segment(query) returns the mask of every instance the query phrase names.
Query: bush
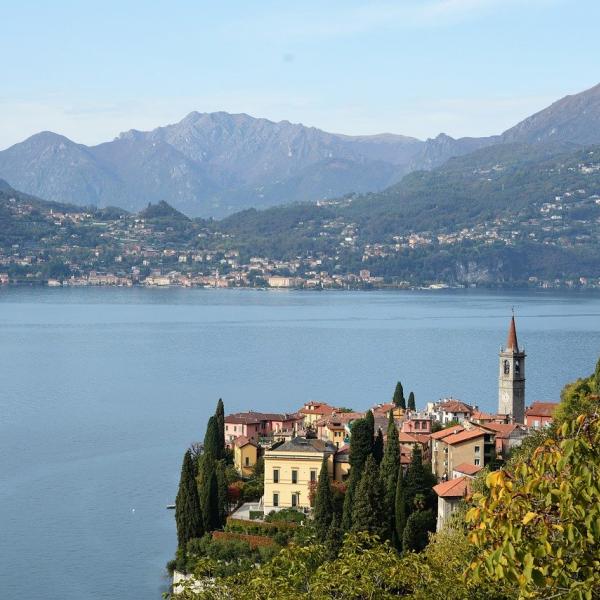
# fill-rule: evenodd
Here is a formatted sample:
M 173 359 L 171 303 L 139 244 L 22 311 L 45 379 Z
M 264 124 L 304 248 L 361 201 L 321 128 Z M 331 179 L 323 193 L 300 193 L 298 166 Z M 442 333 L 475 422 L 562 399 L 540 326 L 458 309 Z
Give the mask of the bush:
M 262 519 L 264 516 L 264 511 L 254 510 L 255 511 L 251 510 L 249 512 L 249 516 L 250 520 Z
M 265 521 L 269 523 L 277 523 L 281 522 L 290 523 L 300 523 L 304 521 L 307 517 L 303 513 L 293 508 L 286 508 L 278 511 L 272 511 L 265 517 Z

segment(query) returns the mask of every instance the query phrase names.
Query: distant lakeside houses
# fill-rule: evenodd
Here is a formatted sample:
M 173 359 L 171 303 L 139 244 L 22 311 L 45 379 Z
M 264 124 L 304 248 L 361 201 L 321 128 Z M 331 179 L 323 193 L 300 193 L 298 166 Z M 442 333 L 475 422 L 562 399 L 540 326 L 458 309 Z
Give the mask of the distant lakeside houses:
M 525 352 L 518 346 L 514 316 L 510 323 L 507 342 L 499 354 L 498 413 L 488 413 L 455 398 L 445 398 L 436 402 L 428 402 L 422 410 L 404 409 L 392 403 L 377 404 L 371 407 L 376 432 L 380 429 L 387 444 L 385 435 L 390 418 L 396 423 L 400 448 L 400 462 L 404 471 L 408 468 L 414 446 L 418 446 L 438 481 L 434 489 L 438 497 L 438 529 L 470 491 L 472 480 L 479 471 L 508 456 L 532 430 L 549 426 L 558 402 L 535 402 L 525 409 Z M 264 513 L 289 508 L 310 512 L 312 491 L 316 485 L 322 462 L 326 460 L 331 481 L 341 483 L 345 482 L 350 472 L 350 443 L 353 424 L 368 413 L 333 406 L 325 402 L 308 401 L 294 413 L 265 413 L 253 411 L 230 414 L 225 417 L 225 443 L 233 452 L 235 468 L 243 479 L 250 477 L 260 457 L 264 460 L 264 494 L 261 504 Z

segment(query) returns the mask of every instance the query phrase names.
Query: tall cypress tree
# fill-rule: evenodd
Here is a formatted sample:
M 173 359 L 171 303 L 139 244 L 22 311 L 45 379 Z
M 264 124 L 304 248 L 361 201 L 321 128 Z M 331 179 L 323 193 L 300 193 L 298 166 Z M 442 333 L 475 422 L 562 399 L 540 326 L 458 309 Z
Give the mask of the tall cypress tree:
M 384 449 L 384 444 L 383 435 L 381 429 L 379 428 L 375 437 L 373 448 L 373 456 L 378 465 L 381 463 L 383 457 Z
M 327 461 L 327 456 L 323 460 L 318 480 L 317 488 L 313 512 L 313 519 L 317 536 L 320 540 L 324 540 L 331 525 L 333 514 L 333 509 L 332 494 L 329 477 Z
M 367 460 L 359 483 L 357 487 L 352 514 L 352 531 L 366 531 L 377 534 L 383 537 L 385 535 L 386 527 L 383 512 L 384 495 L 380 477 L 379 468 L 374 458 L 371 454 Z
M 424 550 L 428 543 L 428 533 L 435 531 L 436 525 L 436 518 L 431 510 L 427 510 L 423 511 L 419 510 L 411 514 L 406 523 L 403 534 L 402 543 L 402 548 L 404 552 L 414 551 L 417 552 Z
M 228 512 L 228 502 L 227 498 L 228 494 L 228 487 L 225 472 L 225 464 L 223 460 L 219 460 L 216 465 L 216 479 L 217 485 L 218 505 L 219 525 L 220 527 L 225 524 Z
M 334 513 L 332 520 L 325 539 L 326 550 L 329 560 L 334 560 L 336 559 L 343 540 L 343 532 L 341 527 L 340 516 L 336 513 Z
M 351 433 L 349 461 L 352 469 L 361 472 L 368 456 L 372 453 L 373 447 L 373 434 L 372 427 L 367 419 L 359 419 L 352 424 Z
M 381 477 L 384 488 L 385 504 L 388 526 L 391 534 L 394 529 L 394 519 L 396 488 L 400 463 L 400 447 L 397 427 L 393 418 L 393 414 L 390 412 L 387 431 L 387 437 L 384 454 L 381 464 Z
M 204 533 L 203 518 L 200 506 L 199 498 L 196 480 L 196 468 L 190 450 L 185 453 L 182 465 L 179 487 L 175 505 L 175 516 L 177 529 L 178 547 L 184 551 L 188 541 L 194 538 L 202 537 Z
M 395 392 L 394 390 L 393 400 L 392 400 L 396 407 L 406 409 L 406 401 L 404 396 L 403 387 L 399 380 L 396 385 Z
M 371 440 L 371 444 L 373 445 L 375 438 L 375 428 L 374 415 L 372 411 L 373 410 L 368 410 L 365 416 L 365 420 L 368 424 L 370 429 Z
M 424 507 L 435 511 L 436 507 L 436 496 L 432 489 L 437 482 L 435 477 L 432 472 L 423 465 L 422 458 L 422 453 L 420 444 L 414 444 L 412 453 L 411 460 L 406 476 L 405 487 L 405 496 L 408 513 L 412 513 L 415 508 L 415 500 L 419 499 L 424 505 Z
M 360 481 L 361 471 L 357 469 L 351 469 L 347 487 L 344 499 L 341 524 L 342 531 L 348 532 L 352 527 L 352 518 L 355 494 L 357 486 Z
M 414 392 L 411 391 L 408 398 L 407 409 L 412 411 L 416 411 L 416 407 L 415 398 Z
M 217 422 L 218 429 L 219 435 L 219 439 L 220 457 L 225 457 L 225 419 L 224 404 L 222 400 L 223 399 L 219 399 L 217 405 L 215 415 Z
M 208 421 L 204 441 L 204 456 L 209 456 L 213 461 L 222 458 L 219 432 L 219 428 L 216 416 L 211 416 Z
M 407 517 L 406 508 L 406 503 L 404 487 L 404 478 L 401 464 L 399 465 L 398 470 L 395 494 L 394 519 L 394 537 L 393 537 L 395 544 L 398 549 L 402 548 L 403 535 L 406 524 Z
M 220 528 L 219 492 L 218 487 L 215 462 L 210 456 L 205 455 L 202 462 L 201 485 L 200 501 L 204 520 L 204 527 L 205 531 L 210 532 Z

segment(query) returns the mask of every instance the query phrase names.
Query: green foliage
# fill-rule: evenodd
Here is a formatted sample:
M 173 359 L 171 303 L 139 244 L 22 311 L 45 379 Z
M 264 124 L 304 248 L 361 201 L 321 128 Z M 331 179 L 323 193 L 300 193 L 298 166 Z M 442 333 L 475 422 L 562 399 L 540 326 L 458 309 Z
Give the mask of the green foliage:
M 375 438 L 375 430 L 374 415 L 372 411 L 373 410 L 368 410 L 364 418 L 365 420 L 368 424 L 370 430 L 371 444 L 371 450 L 372 452 L 373 445 Z
M 356 490 L 352 512 L 352 531 L 366 531 L 384 537 L 387 533 L 387 525 L 385 517 L 384 498 L 384 493 L 378 466 L 373 456 L 369 454 L 361 478 Z
M 203 517 L 201 512 L 196 481 L 196 469 L 189 449 L 184 456 L 181 472 L 179 487 L 175 505 L 175 516 L 177 528 L 178 547 L 184 550 L 189 540 L 200 537 L 204 534 Z
M 204 455 L 201 462 L 200 485 L 200 501 L 204 523 L 204 527 L 205 531 L 210 532 L 220 528 L 222 523 L 221 518 L 221 512 L 219 502 L 219 489 L 216 472 L 217 468 L 217 462 L 212 459 L 210 455 Z
M 405 525 L 402 538 L 402 547 L 404 552 L 420 552 L 428 545 L 429 533 L 434 532 L 436 527 L 436 518 L 431 510 L 418 510 L 413 512 L 408 518 Z
M 294 508 L 284 508 L 277 511 L 272 511 L 265 517 L 265 521 L 271 523 L 301 523 L 307 519 L 304 513 Z
M 220 454 L 219 458 L 224 458 L 225 454 L 225 419 L 224 404 L 222 400 L 223 399 L 219 399 L 217 405 L 215 413 L 215 418 L 216 418 L 219 436 L 219 444 Z
M 219 525 L 223 524 L 229 512 L 228 501 L 228 486 L 226 478 L 225 467 L 224 461 L 222 460 L 216 462 L 215 471 L 217 488 L 218 504 Z
M 351 470 L 344 499 L 341 524 L 342 530 L 346 532 L 351 530 L 352 525 L 352 516 L 356 489 L 360 481 L 360 472 L 357 470 Z
M 356 471 L 359 476 L 368 457 L 372 452 L 373 448 L 373 439 L 374 427 L 368 419 L 367 418 L 357 420 L 352 423 L 349 459 L 352 470 Z
M 474 579 L 507 580 L 518 587 L 522 598 L 558 597 L 592 599 L 600 588 L 600 469 L 600 411 L 597 405 L 594 412 L 580 415 L 576 419 L 562 423 L 556 439 L 549 438 L 528 458 L 511 464 L 511 468 L 489 473 L 486 479 L 488 494 L 475 494 L 475 506 L 468 511 L 467 518 L 471 525 L 470 541 L 480 549 L 481 554 L 471 564 Z
M 327 456 L 323 460 L 318 480 L 317 488 L 313 512 L 313 519 L 316 535 L 319 540 L 324 541 L 331 524 L 333 516 L 333 508 L 332 495 L 329 477 Z
M 392 401 L 395 405 L 395 406 L 399 408 L 406 409 L 406 401 L 404 395 L 403 387 L 400 381 L 398 381 L 395 388 Z
M 341 527 L 341 518 L 338 513 L 334 513 L 324 541 L 328 560 L 336 560 L 340 546 L 343 539 L 343 531 Z

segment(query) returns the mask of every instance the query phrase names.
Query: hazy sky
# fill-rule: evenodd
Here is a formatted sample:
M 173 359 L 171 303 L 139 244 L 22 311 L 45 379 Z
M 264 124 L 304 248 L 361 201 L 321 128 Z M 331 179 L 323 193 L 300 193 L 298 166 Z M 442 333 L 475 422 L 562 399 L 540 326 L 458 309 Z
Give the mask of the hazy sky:
M 286 119 L 331 131 L 354 134 L 392 132 L 426 138 L 442 131 L 454 136 L 496 134 L 562 96 L 583 90 L 600 82 L 599 0 L 405 0 L 387 1 L 329 0 L 292 2 L 276 1 L 176 1 L 50 0 L 9 2 L 0 3 L 0 45 L 2 84 L 0 91 L 0 149 L 41 130 L 51 130 L 87 144 L 105 141 L 130 128 L 147 129 L 179 120 L 192 110 L 242 112 L 277 120 Z

